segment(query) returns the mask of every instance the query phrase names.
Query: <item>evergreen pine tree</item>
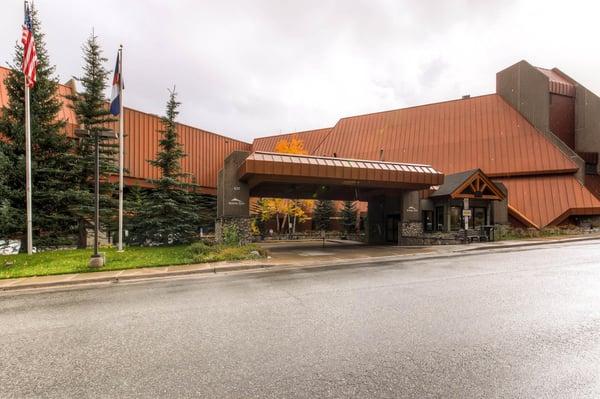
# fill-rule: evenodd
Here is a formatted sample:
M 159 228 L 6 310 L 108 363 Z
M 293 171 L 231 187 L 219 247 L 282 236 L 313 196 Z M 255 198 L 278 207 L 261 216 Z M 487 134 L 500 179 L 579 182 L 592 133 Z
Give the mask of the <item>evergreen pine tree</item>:
M 178 139 L 176 119 L 180 103 L 176 99 L 176 93 L 173 88 L 170 93 L 165 116 L 161 118 L 163 129 L 159 132 L 163 135 L 159 142 L 160 150 L 155 159 L 147 162 L 161 170 L 161 179 L 151 181 L 155 188 L 145 192 L 139 210 L 133 219 L 130 228 L 129 240 L 134 243 L 145 244 L 157 243 L 164 244 L 172 244 L 189 243 L 196 238 L 200 220 L 197 203 L 191 190 L 193 186 L 180 180 L 188 175 L 181 172 L 181 159 L 186 156 Z
M 18 218 L 18 210 L 13 207 L 10 200 L 10 195 L 11 191 L 8 185 L 8 177 L 11 172 L 11 159 L 6 155 L 7 147 L 4 142 L 0 141 L 0 240 L 9 236 L 9 234 L 14 227 L 13 224 L 15 219 Z
M 83 202 L 78 210 L 79 247 L 87 247 L 87 230 L 94 228 L 94 214 L 95 210 L 93 198 L 95 177 L 95 146 L 96 134 L 99 134 L 100 170 L 100 210 L 101 228 L 108 229 L 114 224 L 116 205 L 115 193 L 116 185 L 109 182 L 108 176 L 118 173 L 118 143 L 113 139 L 100 136 L 107 130 L 108 123 L 116 121 L 111 115 L 104 94 L 106 89 L 109 72 L 103 65 L 107 60 L 103 55 L 97 36 L 92 33 L 83 46 L 83 55 L 84 61 L 83 76 L 75 79 L 83 86 L 81 92 L 69 97 L 73 103 L 73 107 L 82 128 L 90 134 L 78 138 L 75 152 L 78 158 L 77 168 L 79 175 L 78 186 L 90 194 L 87 201 Z
M 199 218 L 199 222 L 201 226 L 209 226 L 213 225 L 217 215 L 217 200 L 216 196 L 204 194 L 193 191 L 190 194 Z
M 65 133 L 65 121 L 58 118 L 62 103 L 58 91 L 58 80 L 55 75 L 55 68 L 50 62 L 36 8 L 31 7 L 32 22 L 38 60 L 36 84 L 30 91 L 31 130 L 32 210 L 34 246 L 52 246 L 72 243 L 76 232 L 76 220 L 75 211 L 79 203 L 84 200 L 86 194 L 78 190 L 76 183 L 77 173 L 74 168 L 75 158 L 72 149 L 72 143 Z M 8 140 L 3 145 L 4 162 L 9 165 L 5 175 L 4 192 L 2 196 L 2 223 L 0 231 L 5 236 L 26 239 L 25 208 L 25 139 L 24 78 L 21 68 L 24 48 L 20 42 L 16 45 L 14 59 L 9 73 L 4 82 L 8 95 L 8 106 L 1 109 L 0 122 L 0 131 Z M 28 247 L 24 241 L 21 248 Z
M 333 202 L 330 200 L 317 200 L 313 212 L 312 218 L 314 226 L 317 230 L 321 230 L 326 231 L 330 229 L 331 222 L 331 218 L 333 215 Z
M 343 226 L 345 232 L 350 233 L 356 231 L 357 216 L 357 212 L 356 207 L 354 201 L 344 201 L 342 210 L 341 210 Z

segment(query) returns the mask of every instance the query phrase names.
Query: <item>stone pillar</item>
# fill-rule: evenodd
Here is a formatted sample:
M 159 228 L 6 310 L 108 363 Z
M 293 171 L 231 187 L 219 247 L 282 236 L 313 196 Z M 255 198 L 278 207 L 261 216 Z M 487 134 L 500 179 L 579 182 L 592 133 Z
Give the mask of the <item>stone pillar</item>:
M 223 183 L 222 185 L 223 177 L 223 169 L 222 169 L 218 172 L 217 181 L 217 217 L 219 217 L 223 215 L 223 207 L 222 203 L 223 195 Z
M 402 194 L 402 207 L 401 220 L 399 228 L 399 245 L 416 245 L 421 244 L 423 234 L 422 217 L 420 196 L 418 191 L 408 191 Z
M 238 180 L 237 176 L 237 172 L 239 168 L 248 156 L 250 152 L 240 151 L 234 151 L 225 159 L 223 169 L 219 170 L 217 185 L 217 218 L 215 226 L 215 240 L 219 243 L 223 243 L 227 237 L 231 238 L 234 235 L 239 237 L 239 243 L 246 243 L 251 241 L 251 220 L 249 214 L 249 188 L 247 184 Z
M 401 222 L 399 229 L 399 245 L 422 245 L 424 242 L 424 234 L 422 222 Z
M 421 207 L 421 203 L 420 198 L 419 191 L 408 191 L 403 193 L 402 198 L 402 207 L 401 220 L 408 223 L 413 222 L 422 222 Z
M 253 241 L 253 237 L 251 231 L 252 218 L 248 216 L 246 217 L 223 217 L 217 218 L 215 225 L 215 240 L 217 244 L 229 244 L 233 245 L 236 244 L 243 245 L 251 243 Z

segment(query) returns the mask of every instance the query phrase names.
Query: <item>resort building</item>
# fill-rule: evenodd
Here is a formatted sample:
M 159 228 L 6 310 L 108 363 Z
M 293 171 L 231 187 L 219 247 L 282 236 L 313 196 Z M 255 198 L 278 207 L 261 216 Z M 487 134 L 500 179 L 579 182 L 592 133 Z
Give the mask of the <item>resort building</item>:
M 372 241 L 412 241 L 416 237 L 429 241 L 445 239 L 445 233 L 464 229 L 464 216 L 468 216 L 471 229 L 502 223 L 539 229 L 549 226 L 588 223 L 600 214 L 600 98 L 559 69 L 542 69 L 522 61 L 496 74 L 496 93 L 475 97 L 465 96 L 455 100 L 342 118 L 334 126 L 309 131 L 257 138 L 248 143 L 186 125 L 178 125 L 181 141 L 187 154 L 182 166 L 202 192 L 215 195 L 219 192 L 219 218 L 248 216 L 249 198 L 259 196 L 279 196 L 360 200 L 368 204 L 369 235 Z M 125 107 L 125 167 L 128 171 L 126 184 L 148 185 L 147 180 L 159 178 L 158 171 L 145 161 L 154 157 L 158 149 L 160 117 Z M 307 156 L 273 154 L 278 141 L 297 135 L 308 152 Z M 67 100 L 63 99 L 64 105 L 61 117 L 68 121 L 67 134 L 71 135 L 78 124 Z M 68 82 L 60 87 L 61 96 L 73 93 L 74 83 Z M 6 89 L 0 84 L 0 106 L 7 105 Z M 0 82 L 5 78 L 7 70 L 0 67 Z M 232 205 L 235 199 L 245 204 Z M 218 183 L 221 169 L 222 188 Z

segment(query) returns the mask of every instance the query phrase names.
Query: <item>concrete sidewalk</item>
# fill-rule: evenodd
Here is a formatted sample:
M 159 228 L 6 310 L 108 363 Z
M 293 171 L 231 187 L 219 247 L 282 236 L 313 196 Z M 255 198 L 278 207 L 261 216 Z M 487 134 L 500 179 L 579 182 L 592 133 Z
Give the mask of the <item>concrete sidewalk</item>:
M 326 240 L 324 248 L 322 241 L 282 242 L 262 244 L 270 253 L 269 258 L 249 261 L 208 263 L 109 271 L 4 279 L 0 280 L 0 291 L 7 291 L 95 284 L 107 284 L 127 281 L 198 274 L 211 274 L 247 270 L 258 270 L 268 268 L 327 268 L 335 266 L 349 266 L 359 264 L 369 264 L 411 261 L 469 255 L 474 255 L 483 250 L 499 250 L 548 244 L 556 244 L 596 240 L 600 240 L 600 234 L 589 235 L 566 238 L 552 238 L 457 245 L 419 247 L 373 246 L 339 240 Z

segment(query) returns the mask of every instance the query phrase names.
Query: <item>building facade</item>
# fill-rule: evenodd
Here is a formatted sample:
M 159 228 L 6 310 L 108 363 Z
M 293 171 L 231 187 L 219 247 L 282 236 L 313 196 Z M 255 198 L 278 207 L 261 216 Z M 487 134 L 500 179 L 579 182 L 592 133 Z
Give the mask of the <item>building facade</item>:
M 492 199 L 472 198 L 471 220 L 478 224 L 505 223 L 538 229 L 565 223 L 579 223 L 590 218 L 600 216 L 600 180 L 598 158 L 600 151 L 600 98 L 560 70 L 538 68 L 522 61 L 496 74 L 497 90 L 492 94 L 363 115 L 342 118 L 334 126 L 310 131 L 256 138 L 249 143 L 179 123 L 179 132 L 184 149 L 188 155 L 183 162 L 183 171 L 190 174 L 190 182 L 197 184 L 202 192 L 216 195 L 219 171 L 223 168 L 226 158 L 236 151 L 250 153 L 274 151 L 277 142 L 295 135 L 302 140 L 309 155 L 325 158 L 426 165 L 452 179 L 471 171 L 477 171 L 479 181 L 485 181 L 496 197 Z M 158 178 L 158 171 L 146 161 L 154 158 L 158 150 L 160 117 L 137 110 L 125 108 L 125 167 L 128 172 L 125 184 L 146 186 L 148 180 Z M 459 193 L 440 195 L 434 191 L 449 188 L 437 183 L 431 188 L 419 188 L 419 222 L 424 232 L 440 235 L 457 227 L 456 215 L 466 210 Z M 78 124 L 66 96 L 74 92 L 74 83 L 68 82 L 58 88 L 64 105 L 60 117 L 68 122 L 66 134 L 71 135 Z M 0 107 L 7 104 L 7 97 L 3 82 L 8 70 L 0 67 Z

